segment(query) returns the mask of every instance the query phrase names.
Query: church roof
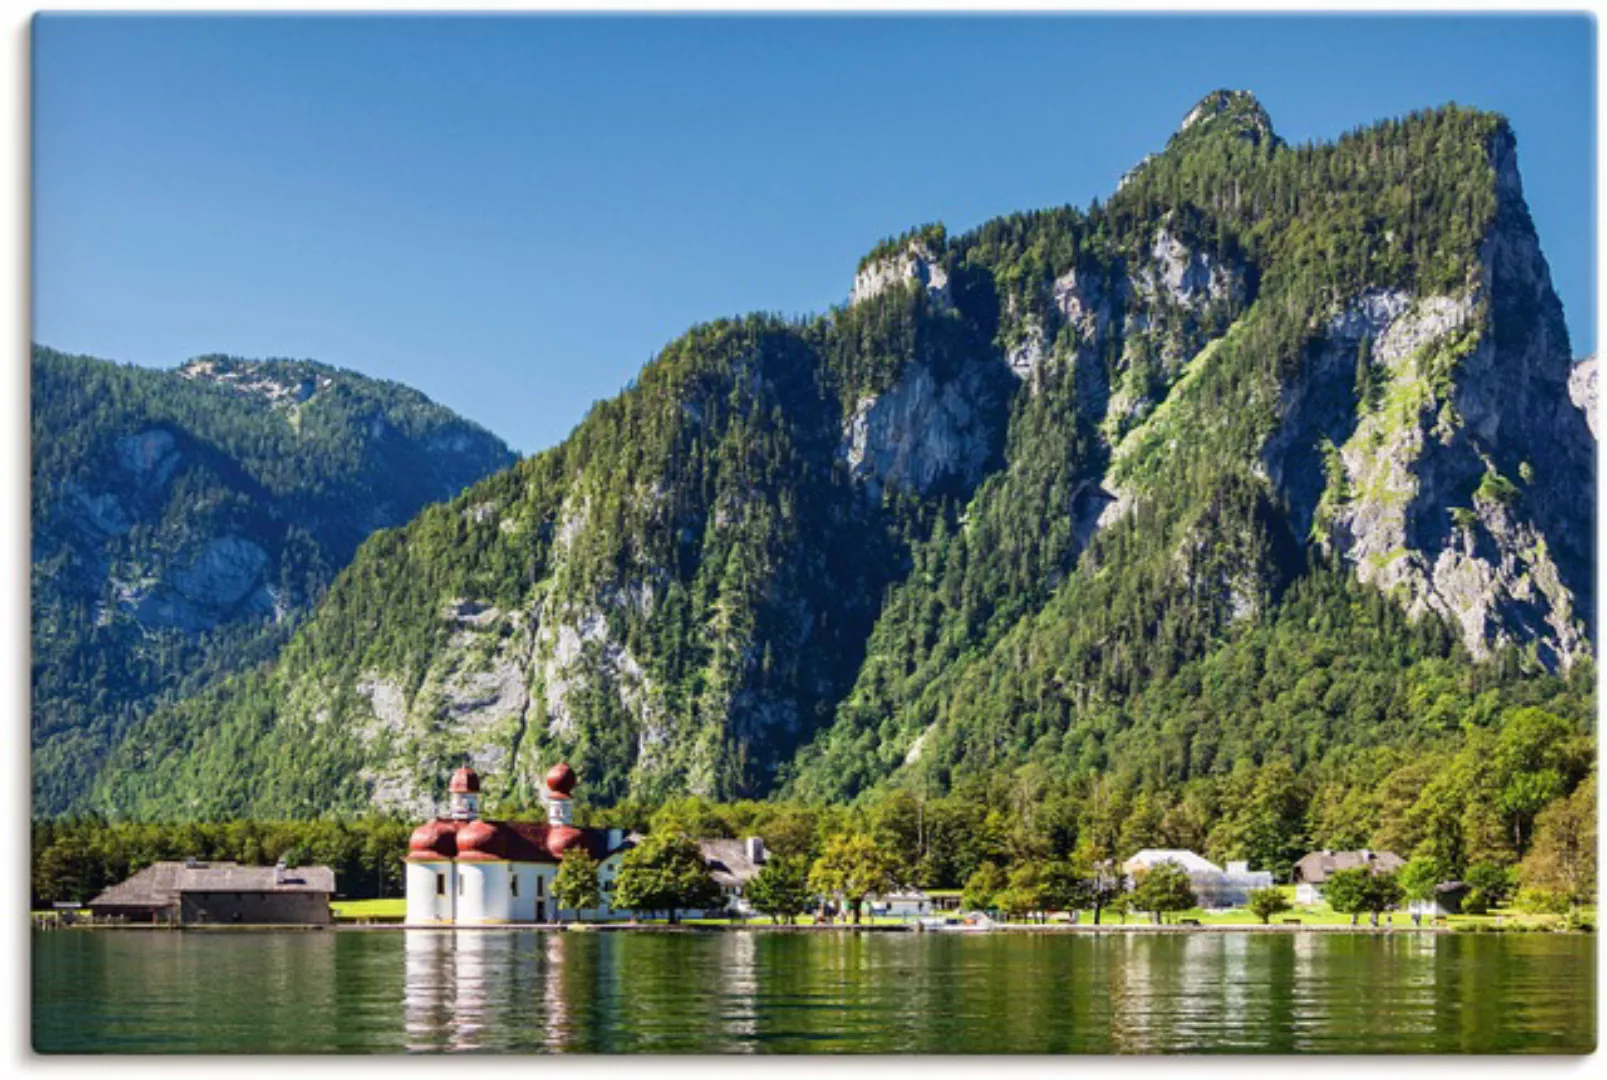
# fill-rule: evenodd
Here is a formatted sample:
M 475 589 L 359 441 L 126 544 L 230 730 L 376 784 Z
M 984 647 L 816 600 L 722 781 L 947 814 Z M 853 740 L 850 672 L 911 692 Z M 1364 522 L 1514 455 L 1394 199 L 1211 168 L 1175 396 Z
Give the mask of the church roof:
M 414 861 L 453 860 L 557 863 L 570 851 L 583 850 L 599 861 L 621 848 L 632 846 L 633 840 L 628 837 L 612 849 L 609 845 L 610 830 L 578 827 L 559 823 L 506 821 L 477 818 L 469 820 L 438 818 L 420 825 L 410 837 L 407 858 Z M 548 799 L 568 800 L 579 779 L 569 765 L 559 761 L 544 776 Z M 455 793 L 480 791 L 480 779 L 473 769 L 464 766 L 454 773 L 450 788 Z
M 466 821 L 439 818 L 416 828 L 409 842 L 408 858 L 415 861 L 457 858 L 466 861 L 558 862 L 570 850 L 582 849 L 599 861 L 619 848 L 609 848 L 609 830 L 534 822 L 513 822 L 482 819 Z M 627 839 L 620 847 L 630 846 Z

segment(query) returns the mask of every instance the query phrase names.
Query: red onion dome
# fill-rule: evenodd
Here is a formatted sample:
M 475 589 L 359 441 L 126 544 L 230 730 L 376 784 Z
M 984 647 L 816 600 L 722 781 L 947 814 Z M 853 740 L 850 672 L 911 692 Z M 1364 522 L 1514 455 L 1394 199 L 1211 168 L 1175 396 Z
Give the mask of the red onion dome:
M 567 825 L 558 825 L 548 828 L 546 843 L 548 850 L 554 857 L 562 859 L 567 851 L 572 849 L 585 850 L 586 835 L 581 829 Z
M 457 769 L 450 780 L 449 791 L 454 794 L 465 793 L 478 793 L 480 789 L 480 780 L 477 774 L 472 768 L 466 766 Z
M 469 822 L 457 831 L 456 842 L 457 850 L 460 855 L 476 852 L 485 852 L 493 846 L 497 833 L 495 826 L 483 819 Z
M 411 835 L 409 841 L 409 858 L 418 859 L 451 858 L 457 853 L 455 823 L 437 820 L 420 825 Z
M 566 763 L 560 762 L 552 767 L 546 775 L 546 785 L 553 794 L 566 797 L 570 794 L 576 785 L 577 778 L 570 766 Z

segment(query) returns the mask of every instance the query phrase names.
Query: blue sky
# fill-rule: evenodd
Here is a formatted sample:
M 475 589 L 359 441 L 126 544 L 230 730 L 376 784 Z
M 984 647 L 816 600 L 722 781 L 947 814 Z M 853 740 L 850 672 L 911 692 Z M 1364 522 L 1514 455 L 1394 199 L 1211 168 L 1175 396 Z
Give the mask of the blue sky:
M 815 313 L 845 299 L 858 257 L 881 237 L 930 220 L 960 232 L 1003 212 L 1104 198 L 1137 159 L 1160 148 L 1191 104 L 1216 86 L 1253 90 L 1286 140 L 1328 139 L 1374 119 L 1453 101 L 1506 113 L 1517 132 L 1526 192 L 1579 355 L 1595 350 L 1595 24 L 1586 17 L 998 18 L 248 18 L 43 16 L 34 22 L 34 339 L 54 347 L 165 368 L 199 353 L 310 357 L 414 385 L 532 453 L 561 439 L 595 400 L 615 394 L 656 351 L 694 322 L 754 310 Z

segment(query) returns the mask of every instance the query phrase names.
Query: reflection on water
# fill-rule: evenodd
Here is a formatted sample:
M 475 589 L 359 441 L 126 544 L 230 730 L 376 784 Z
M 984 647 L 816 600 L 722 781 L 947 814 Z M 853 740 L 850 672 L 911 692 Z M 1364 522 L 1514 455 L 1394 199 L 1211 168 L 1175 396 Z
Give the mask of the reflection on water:
M 193 1052 L 396 1051 L 647 1052 L 1239 1052 L 1586 1051 L 1594 1047 L 1594 940 L 1554 935 L 1147 934 L 1109 935 L 563 932 L 443 929 L 320 933 L 46 932 L 34 936 L 34 1039 L 40 1051 Z

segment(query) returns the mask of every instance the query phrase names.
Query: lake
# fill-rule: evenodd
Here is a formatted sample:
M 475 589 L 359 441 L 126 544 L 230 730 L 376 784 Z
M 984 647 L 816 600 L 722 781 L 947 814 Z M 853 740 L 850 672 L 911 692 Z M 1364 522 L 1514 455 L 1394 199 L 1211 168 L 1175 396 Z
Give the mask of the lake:
M 58 930 L 33 932 L 33 1045 L 38 1052 L 236 1053 L 460 1051 L 624 1053 L 741 1052 L 1005 1053 L 1334 1052 L 1590 1052 L 1595 1046 L 1595 940 L 1590 936 L 1301 933 L 1077 934 L 952 934 L 474 930 L 218 931 Z

